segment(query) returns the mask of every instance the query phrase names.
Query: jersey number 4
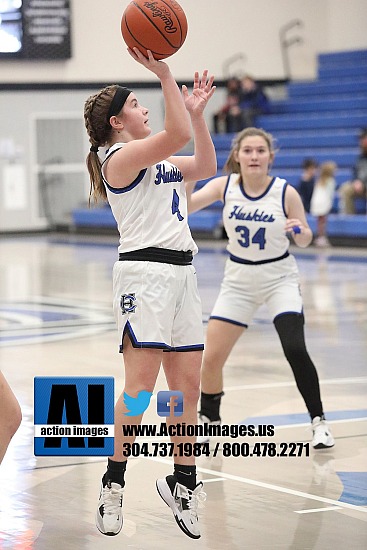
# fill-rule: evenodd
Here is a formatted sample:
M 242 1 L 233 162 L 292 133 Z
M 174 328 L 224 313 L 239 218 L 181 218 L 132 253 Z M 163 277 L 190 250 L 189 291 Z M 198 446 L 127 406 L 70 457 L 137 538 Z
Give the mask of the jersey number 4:
M 184 219 L 180 212 L 179 207 L 179 196 L 177 193 L 175 189 L 173 191 L 172 206 L 171 204 L 172 211 L 172 215 L 177 214 L 178 220 L 181 221 Z
M 235 229 L 236 232 L 240 234 L 241 239 L 238 239 L 238 242 L 242 247 L 247 248 L 252 244 L 258 244 L 261 251 L 265 248 L 266 241 L 265 236 L 265 227 L 260 227 L 252 237 L 252 239 L 248 227 L 244 226 L 237 226 Z

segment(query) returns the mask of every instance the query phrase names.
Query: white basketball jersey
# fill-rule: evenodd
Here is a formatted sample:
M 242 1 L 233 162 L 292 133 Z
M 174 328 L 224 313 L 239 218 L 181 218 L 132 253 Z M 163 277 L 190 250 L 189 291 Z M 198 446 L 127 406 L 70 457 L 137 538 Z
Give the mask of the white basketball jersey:
M 231 174 L 228 179 L 224 195 L 223 223 L 229 240 L 227 249 L 232 255 L 250 262 L 257 262 L 279 258 L 288 251 L 289 241 L 285 232 L 286 214 L 284 208 L 284 199 L 287 182 L 277 177 L 273 178 L 265 192 L 261 196 L 254 198 L 247 195 L 241 182 L 238 184 L 239 174 Z
M 126 187 L 122 188 L 113 188 L 105 179 L 102 166 L 102 175 L 106 189 L 108 200 L 117 223 L 120 236 L 119 252 L 122 253 L 150 247 L 154 247 L 184 251 L 191 250 L 193 254 L 197 254 L 198 248 L 192 237 L 187 221 L 187 203 L 184 179 L 179 169 L 168 161 L 162 161 L 155 165 L 141 170 L 137 178 Z M 124 143 L 116 143 L 108 151 L 105 161 L 116 151 L 122 147 Z

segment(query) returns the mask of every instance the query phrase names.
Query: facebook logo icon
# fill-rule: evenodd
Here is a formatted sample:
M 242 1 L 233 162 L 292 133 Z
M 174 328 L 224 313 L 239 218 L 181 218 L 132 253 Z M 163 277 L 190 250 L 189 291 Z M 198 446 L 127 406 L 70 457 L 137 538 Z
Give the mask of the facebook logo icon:
M 183 393 L 180 391 L 159 391 L 157 395 L 157 414 L 162 417 L 177 416 L 182 416 L 183 412 Z

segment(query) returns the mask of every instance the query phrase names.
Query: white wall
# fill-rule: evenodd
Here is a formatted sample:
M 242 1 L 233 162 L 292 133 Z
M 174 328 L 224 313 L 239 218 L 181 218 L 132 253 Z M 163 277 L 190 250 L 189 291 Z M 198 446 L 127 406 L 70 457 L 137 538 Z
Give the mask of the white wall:
M 185 45 L 170 60 L 170 67 L 178 80 L 190 79 L 194 70 L 208 67 L 218 78 L 223 78 L 223 63 L 234 54 L 240 52 L 246 55 L 246 63 L 234 65 L 236 69 L 249 72 L 259 79 L 285 77 L 279 39 L 279 29 L 292 20 L 300 19 L 304 26 L 289 33 L 289 37 L 302 36 L 303 43 L 292 46 L 290 53 L 291 77 L 296 78 L 313 78 L 316 73 L 317 54 L 321 52 L 367 48 L 367 0 L 263 0 L 258 2 L 243 0 L 179 0 L 188 18 L 189 30 Z M 73 58 L 67 61 L 49 62 L 0 61 L 0 82 L 81 82 L 155 80 L 150 73 L 135 63 L 128 55 L 121 37 L 120 28 L 121 15 L 130 0 L 72 0 L 72 38 Z
M 326 44 L 327 51 L 355 49 L 365 49 L 367 42 L 367 2 L 364 0 L 354 0 L 347 2 L 344 0 L 328 0 L 326 17 L 328 22 L 328 41 Z

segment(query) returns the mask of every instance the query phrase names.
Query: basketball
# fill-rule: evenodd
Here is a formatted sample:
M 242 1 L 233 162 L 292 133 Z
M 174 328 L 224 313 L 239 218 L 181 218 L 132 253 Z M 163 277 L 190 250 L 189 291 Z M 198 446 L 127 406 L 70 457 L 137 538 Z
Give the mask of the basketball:
M 154 58 L 158 60 L 167 58 L 177 52 L 181 47 L 186 39 L 187 31 L 187 21 L 186 16 L 181 6 L 174 0 L 160 0 L 151 2 L 146 0 L 133 0 L 127 7 L 122 15 L 121 26 L 122 37 L 129 48 L 137 47 L 143 55 L 147 56 L 147 49 L 151 50 Z

